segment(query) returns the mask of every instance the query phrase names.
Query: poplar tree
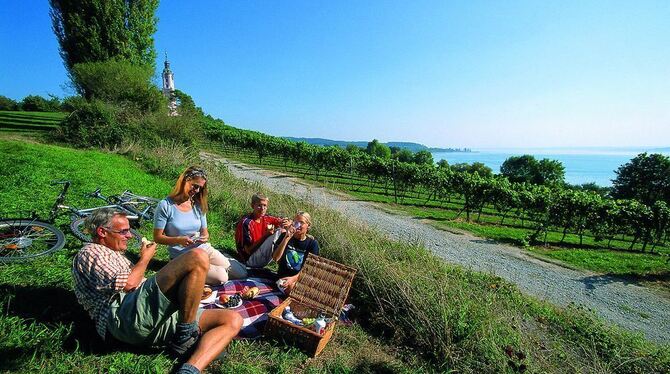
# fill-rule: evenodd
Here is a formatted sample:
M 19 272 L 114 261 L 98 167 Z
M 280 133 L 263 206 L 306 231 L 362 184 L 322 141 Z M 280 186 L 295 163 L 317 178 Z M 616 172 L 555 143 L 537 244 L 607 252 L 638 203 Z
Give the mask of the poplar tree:
M 66 68 L 73 78 L 72 69 L 75 64 L 81 63 L 106 61 L 112 59 L 126 60 L 133 64 L 149 67 L 153 72 L 156 57 L 153 36 L 157 28 L 157 18 L 155 14 L 158 4 L 158 0 L 49 0 L 51 8 L 50 12 L 53 30 L 58 40 L 60 48 L 60 53 Z

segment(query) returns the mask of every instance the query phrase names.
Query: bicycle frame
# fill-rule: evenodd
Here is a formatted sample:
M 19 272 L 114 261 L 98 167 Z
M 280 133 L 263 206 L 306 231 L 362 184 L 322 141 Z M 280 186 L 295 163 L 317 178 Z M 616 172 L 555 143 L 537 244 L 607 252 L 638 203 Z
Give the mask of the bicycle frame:
M 65 200 L 66 193 L 72 183 L 69 181 L 56 181 L 51 184 L 63 184 L 63 188 L 60 193 L 57 197 L 51 209 L 48 217 L 47 222 L 53 223 L 58 215 L 59 211 L 65 206 L 62 205 Z M 71 209 L 70 206 L 66 208 Z
M 138 225 L 141 216 L 135 212 L 121 205 L 112 203 L 108 205 L 91 208 L 81 209 L 63 204 L 68 190 L 71 184 L 71 181 L 58 181 L 53 184 L 63 184 L 63 188 L 57 197 L 50 211 L 47 221 L 53 223 L 58 216 L 64 213 L 60 212 L 64 210 L 75 216 L 80 217 L 85 217 L 89 215 L 95 210 L 103 208 L 112 208 L 125 213 L 127 218 L 132 222 L 137 222 Z
M 90 197 L 98 198 L 114 206 L 117 206 L 126 213 L 140 217 L 143 219 L 150 219 L 153 217 L 148 213 L 155 208 L 151 205 L 157 201 L 146 197 L 134 194 L 128 190 L 119 195 L 114 195 L 107 197 L 100 192 L 100 187 L 92 193 L 87 195 Z M 140 204 L 148 204 L 145 208 L 141 210 L 136 208 L 135 206 Z

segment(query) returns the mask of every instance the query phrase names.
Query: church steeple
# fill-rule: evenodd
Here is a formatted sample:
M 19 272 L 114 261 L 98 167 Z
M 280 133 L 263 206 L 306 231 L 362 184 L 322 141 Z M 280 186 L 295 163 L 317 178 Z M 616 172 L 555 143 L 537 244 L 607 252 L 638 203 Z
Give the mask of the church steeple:
M 169 101 L 169 110 L 171 115 L 177 115 L 177 108 L 176 99 L 174 96 L 174 92 L 175 88 L 174 83 L 174 76 L 170 68 L 170 62 L 168 61 L 167 52 L 165 52 L 165 58 L 164 67 L 162 75 L 163 87 L 162 91 L 164 95 Z

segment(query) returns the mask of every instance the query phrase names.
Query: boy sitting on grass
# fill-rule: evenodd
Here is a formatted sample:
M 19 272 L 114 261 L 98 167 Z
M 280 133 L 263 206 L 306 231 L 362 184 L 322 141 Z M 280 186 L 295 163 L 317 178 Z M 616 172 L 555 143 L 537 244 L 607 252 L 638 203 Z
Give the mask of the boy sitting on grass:
M 236 226 L 235 238 L 239 259 L 247 266 L 253 268 L 262 268 L 268 265 L 272 261 L 275 248 L 275 244 L 281 232 L 280 228 L 284 230 L 290 226 L 291 221 L 285 218 L 274 217 L 267 214 L 269 199 L 261 193 L 255 193 L 251 199 L 251 204 L 252 212 L 242 217 Z

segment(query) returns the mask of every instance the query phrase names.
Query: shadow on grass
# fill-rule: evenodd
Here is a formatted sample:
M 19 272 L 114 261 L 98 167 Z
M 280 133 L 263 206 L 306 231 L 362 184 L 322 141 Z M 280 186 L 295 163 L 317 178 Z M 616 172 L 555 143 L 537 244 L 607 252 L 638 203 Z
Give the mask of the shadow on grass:
M 596 243 L 592 244 L 587 243 L 581 244 L 577 243 L 554 241 L 548 241 L 545 246 L 544 241 L 538 240 L 529 244 L 548 249 L 562 249 L 593 250 L 606 251 L 616 253 L 641 254 L 663 257 L 665 254 L 657 252 L 643 251 L 639 249 L 632 249 L 617 247 L 611 247 L 609 248 L 605 245 L 600 245 Z
M 484 239 L 473 239 L 469 241 L 474 243 L 481 244 L 491 244 L 489 245 L 499 244 L 503 242 L 512 243 L 516 242 L 514 240 L 510 240 L 508 241 L 504 240 Z
M 498 245 L 503 244 L 507 244 L 515 247 L 522 248 L 527 246 L 522 240 L 517 238 L 512 238 L 500 237 L 495 239 L 473 239 L 469 241 L 479 244 Z
M 387 362 L 378 362 L 364 361 L 356 366 L 351 372 L 358 373 L 383 374 L 392 374 L 398 372 L 398 368 L 392 365 Z
M 429 215 L 421 216 L 416 215 L 412 217 L 413 219 L 422 220 L 432 220 L 442 222 L 447 221 L 451 221 L 452 219 L 453 218 L 440 217 L 432 215 Z
M 611 274 L 597 275 L 581 278 L 581 281 L 585 286 L 587 290 L 593 290 L 600 286 L 615 283 L 620 283 L 626 285 L 641 285 L 644 283 L 651 282 L 670 283 L 670 271 L 657 274 L 648 274 L 644 275 L 634 274 L 616 274 L 618 275 Z
M 621 253 L 644 254 L 654 256 L 665 256 L 664 254 L 657 252 L 643 251 L 635 249 L 619 248 L 608 248 L 604 245 L 585 243 L 581 244 L 568 242 L 550 241 L 545 242 L 541 240 L 530 241 L 532 242 L 528 244 L 549 250 L 556 249 L 579 250 L 594 250 Z M 470 240 L 473 242 L 483 244 L 487 244 L 506 243 L 521 247 L 525 246 L 521 239 L 512 237 L 498 237 L 494 239 Z M 528 231 L 529 236 L 532 231 Z M 481 234 L 473 233 L 475 235 L 479 235 Z
M 267 170 L 260 167 L 251 166 L 247 166 L 247 167 L 242 166 L 239 168 L 249 171 L 265 171 Z
M 157 350 L 133 347 L 120 342 L 112 341 L 103 341 L 97 334 L 95 325 L 89 316 L 79 304 L 73 291 L 61 287 L 45 286 L 36 287 L 1 284 L 0 289 L 0 299 L 11 299 L 6 307 L 4 313 L 11 316 L 19 317 L 27 322 L 32 321 L 49 326 L 61 324 L 67 326 L 71 326 L 70 334 L 62 341 L 62 349 L 67 352 L 79 351 L 85 354 L 105 354 L 117 351 L 125 351 L 144 354 L 156 354 Z M 11 348 L 0 351 L 0 371 L 18 369 L 20 365 L 30 359 L 35 353 L 34 349 L 20 348 Z

